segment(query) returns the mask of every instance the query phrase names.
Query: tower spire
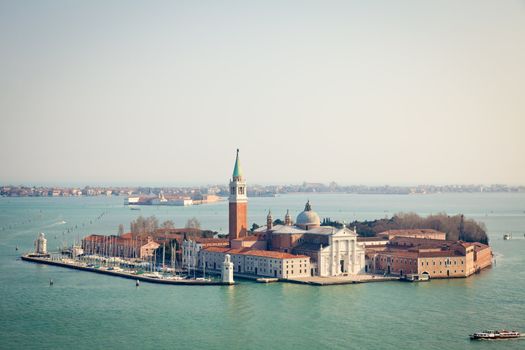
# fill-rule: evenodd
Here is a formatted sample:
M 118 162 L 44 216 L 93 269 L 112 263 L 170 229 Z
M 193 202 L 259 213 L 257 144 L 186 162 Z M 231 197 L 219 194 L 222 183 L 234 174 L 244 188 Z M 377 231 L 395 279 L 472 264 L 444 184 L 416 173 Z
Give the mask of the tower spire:
M 237 149 L 236 158 L 233 172 L 232 177 L 234 181 L 237 180 L 242 180 L 243 175 L 242 170 L 240 165 L 239 154 L 239 149 Z

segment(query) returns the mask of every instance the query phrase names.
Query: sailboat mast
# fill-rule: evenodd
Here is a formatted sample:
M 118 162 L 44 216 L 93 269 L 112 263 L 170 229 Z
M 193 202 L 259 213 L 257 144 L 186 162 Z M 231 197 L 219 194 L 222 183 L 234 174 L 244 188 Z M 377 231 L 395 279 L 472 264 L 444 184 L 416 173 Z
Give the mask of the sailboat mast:
M 165 272 L 165 245 L 166 245 L 164 241 L 163 248 L 163 253 L 162 268 L 163 272 Z

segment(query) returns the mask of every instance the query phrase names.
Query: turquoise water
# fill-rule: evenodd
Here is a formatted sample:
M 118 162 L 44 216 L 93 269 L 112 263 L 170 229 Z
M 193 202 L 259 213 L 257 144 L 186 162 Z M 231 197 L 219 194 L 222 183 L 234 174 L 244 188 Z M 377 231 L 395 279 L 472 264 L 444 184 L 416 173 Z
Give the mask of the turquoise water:
M 244 282 L 232 287 L 181 287 L 143 284 L 137 289 L 130 280 L 23 262 L 17 259 L 17 253 L 31 249 L 38 231 L 46 232 L 50 248 L 90 233 L 116 233 L 118 224 L 125 224 L 138 215 L 155 215 L 162 220 L 171 219 L 180 227 L 192 216 L 198 217 L 204 227 L 224 231 L 227 226 L 227 203 L 190 207 L 144 207 L 140 213 L 123 207 L 123 198 L 108 197 L 80 198 L 0 198 L 0 349 L 122 349 L 127 348 L 172 349 L 320 349 L 525 349 L 525 339 L 500 342 L 471 342 L 466 336 L 473 331 L 488 328 L 511 328 L 525 331 L 525 194 L 441 194 L 420 196 L 319 194 L 315 195 L 296 194 L 272 198 L 251 198 L 249 206 L 250 222 L 264 223 L 267 210 L 271 208 L 275 218 L 284 215 L 287 208 L 296 215 L 309 197 L 319 216 L 343 220 L 380 218 L 401 211 L 412 211 L 422 214 L 442 212 L 463 213 L 486 224 L 496 257 L 496 266 L 468 279 L 440 280 L 417 284 L 395 282 L 325 287 L 316 287 L 281 283 L 266 285 Z M 502 241 L 502 233 L 514 233 L 514 240 Z M 62 232 L 76 225 L 70 234 Z M 51 288 L 48 284 L 50 278 L 56 281 Z M 100 219 L 96 219 L 102 212 L 107 213 Z

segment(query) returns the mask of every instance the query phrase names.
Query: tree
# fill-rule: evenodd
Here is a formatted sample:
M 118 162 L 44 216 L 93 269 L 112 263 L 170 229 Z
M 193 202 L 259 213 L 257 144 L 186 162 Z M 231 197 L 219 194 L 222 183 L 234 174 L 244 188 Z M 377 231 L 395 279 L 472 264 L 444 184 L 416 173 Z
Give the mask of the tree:
M 201 227 L 201 225 L 199 221 L 196 217 L 193 217 L 189 219 L 188 220 L 185 227 L 187 228 L 191 228 L 200 229 Z
M 175 228 L 174 222 L 171 220 L 167 220 L 165 221 L 161 224 L 161 228 L 167 229 L 171 229 Z
M 139 236 L 143 236 L 153 234 L 158 228 L 158 220 L 155 216 L 151 216 L 147 218 L 140 216 L 138 218 L 130 223 L 130 228 L 132 233 L 134 237 Z
M 413 213 L 399 213 L 390 218 L 381 219 L 370 221 L 354 221 L 349 227 L 356 226 L 357 230 L 361 236 L 374 236 L 379 233 L 389 230 L 400 229 L 433 229 L 446 233 L 446 238 L 453 241 L 460 240 L 468 242 L 480 242 L 488 245 L 488 238 L 485 225 L 477 222 L 471 219 L 466 219 L 461 215 L 450 216 L 445 213 L 440 213 L 423 217 Z M 331 220 L 323 220 L 323 223 L 331 223 Z
M 251 229 L 251 231 L 255 231 L 257 229 L 261 227 L 257 224 L 255 223 L 254 223 L 253 222 Z
M 123 224 L 119 224 L 118 229 L 118 235 L 121 236 L 124 234 L 124 226 Z
M 273 225 L 284 225 L 284 221 L 280 219 L 276 219 L 275 221 L 274 219 Z

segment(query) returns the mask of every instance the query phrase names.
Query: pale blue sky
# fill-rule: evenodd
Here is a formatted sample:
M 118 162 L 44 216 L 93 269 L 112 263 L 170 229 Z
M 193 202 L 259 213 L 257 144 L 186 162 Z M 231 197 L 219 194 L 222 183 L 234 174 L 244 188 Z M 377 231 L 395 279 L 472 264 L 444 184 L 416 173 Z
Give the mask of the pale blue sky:
M 494 0 L 382 1 L 0 1 L 0 183 L 178 184 L 226 182 L 232 171 L 236 147 L 240 148 L 243 167 L 249 182 L 274 183 L 311 181 L 372 184 L 467 183 L 525 183 L 525 1 Z

